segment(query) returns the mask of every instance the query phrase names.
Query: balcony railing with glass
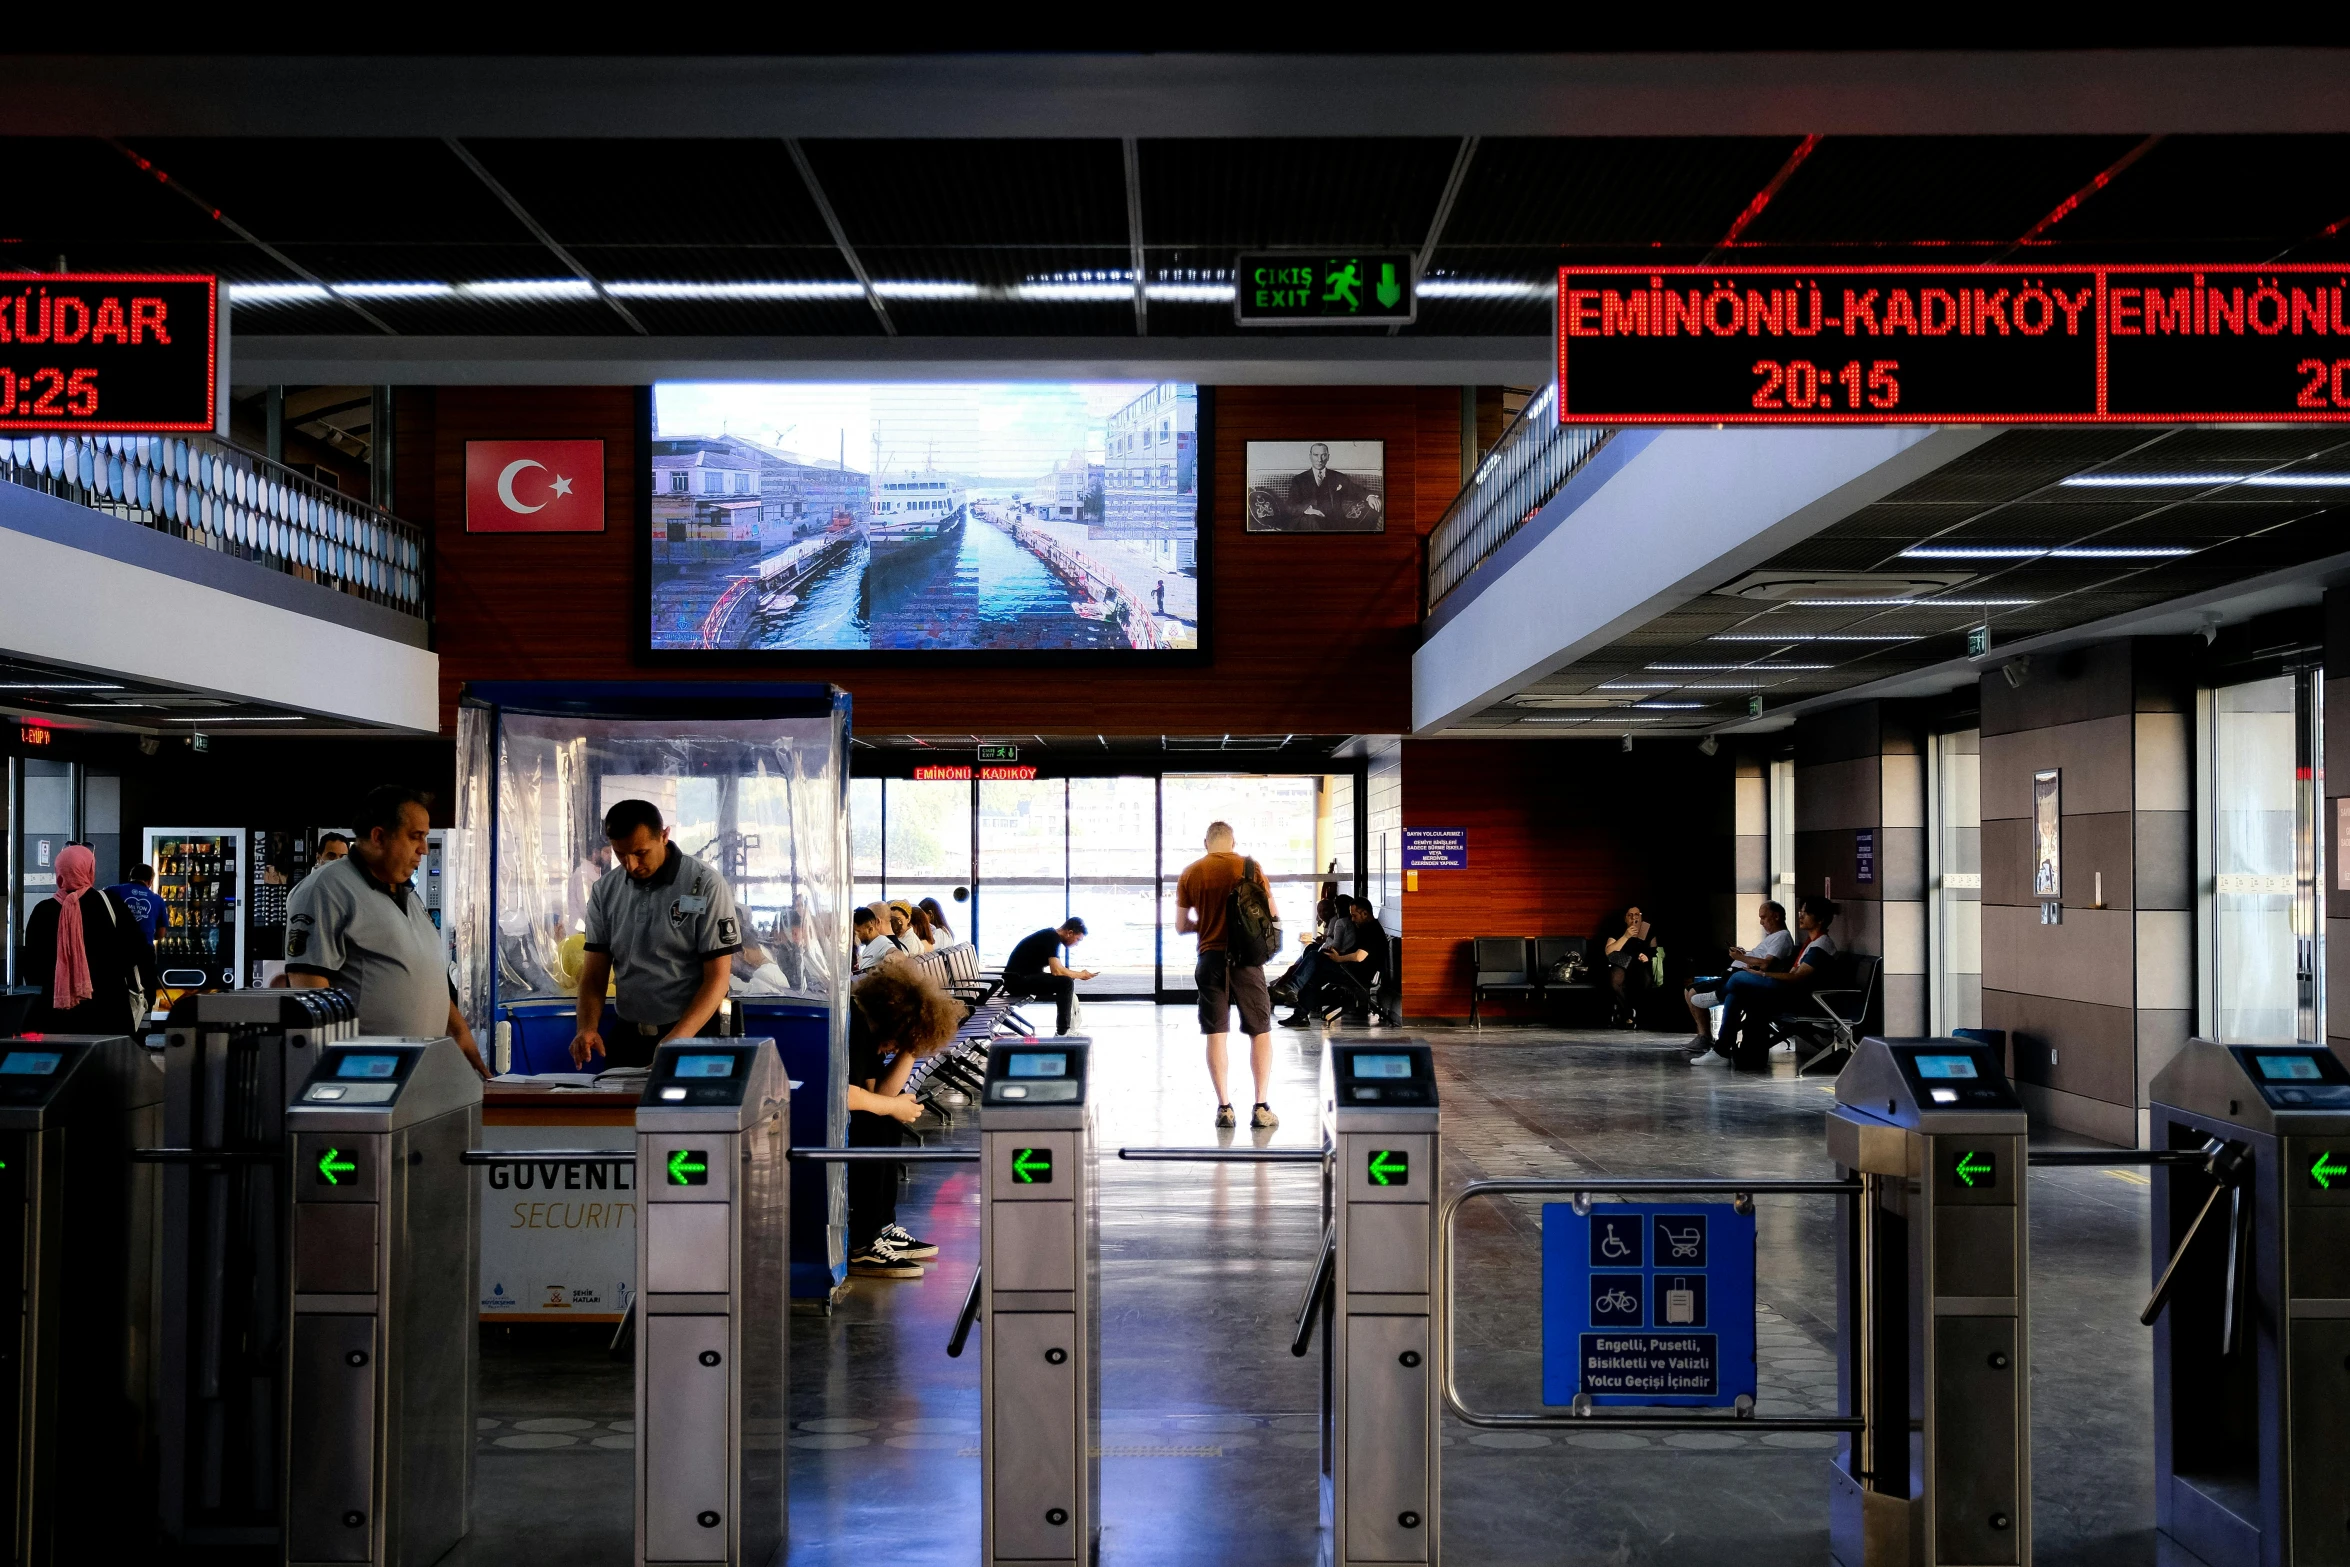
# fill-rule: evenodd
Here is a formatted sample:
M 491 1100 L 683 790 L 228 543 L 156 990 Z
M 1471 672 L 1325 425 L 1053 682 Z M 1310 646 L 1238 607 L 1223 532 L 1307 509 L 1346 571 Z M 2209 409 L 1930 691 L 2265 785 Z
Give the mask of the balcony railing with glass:
M 1456 498 L 1429 538 L 1424 603 L 1431 612 L 1540 509 L 1613 433 L 1589 426 L 1561 426 L 1553 415 L 1554 385 L 1530 400 L 1479 465 L 1470 483 Z
M 0 480 L 32 488 L 422 619 L 428 615 L 425 536 L 420 528 L 261 456 L 212 437 L 48 434 L 0 439 Z

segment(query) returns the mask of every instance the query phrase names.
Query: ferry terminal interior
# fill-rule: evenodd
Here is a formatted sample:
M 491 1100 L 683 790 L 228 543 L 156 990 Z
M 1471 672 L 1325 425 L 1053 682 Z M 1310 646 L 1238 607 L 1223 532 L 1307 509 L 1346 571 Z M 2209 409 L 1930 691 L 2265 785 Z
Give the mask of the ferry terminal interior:
M 0 234 L 0 1253 L 16 1270 L 3 1495 L 14 1562 L 453 1563 L 1770 1563 L 2284 1567 L 2350 1550 L 2350 1009 L 2330 994 L 2350 939 L 2349 817 L 2324 765 L 2350 659 L 2347 52 L 2301 43 L 2237 48 L 1499 54 L 975 53 L 0 55 L 0 136 L 28 194 Z M 365 202 L 320 200 L 323 163 L 367 170 Z

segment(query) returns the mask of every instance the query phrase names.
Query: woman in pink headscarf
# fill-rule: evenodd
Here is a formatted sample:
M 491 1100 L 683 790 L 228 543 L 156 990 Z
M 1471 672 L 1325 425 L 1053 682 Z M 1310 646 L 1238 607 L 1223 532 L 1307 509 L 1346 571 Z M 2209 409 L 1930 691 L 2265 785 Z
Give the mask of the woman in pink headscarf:
M 27 924 L 28 974 L 45 992 L 28 1022 L 31 1028 L 55 1032 L 117 1035 L 135 1032 L 147 1020 L 133 1016 L 132 985 L 153 996 L 158 979 L 152 946 L 137 921 L 115 895 L 95 888 L 95 856 L 89 847 L 76 844 L 64 849 L 55 862 L 56 894 L 34 907 Z

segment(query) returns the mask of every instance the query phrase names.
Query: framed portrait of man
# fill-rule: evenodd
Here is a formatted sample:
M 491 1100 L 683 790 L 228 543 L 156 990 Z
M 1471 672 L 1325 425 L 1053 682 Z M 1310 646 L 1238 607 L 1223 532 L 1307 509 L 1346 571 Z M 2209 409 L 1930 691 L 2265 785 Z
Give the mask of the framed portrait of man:
M 1384 442 L 1380 440 L 1301 440 L 1293 441 L 1251 441 L 1246 444 L 1247 509 L 1246 530 L 1252 533 L 1381 533 L 1385 531 Z

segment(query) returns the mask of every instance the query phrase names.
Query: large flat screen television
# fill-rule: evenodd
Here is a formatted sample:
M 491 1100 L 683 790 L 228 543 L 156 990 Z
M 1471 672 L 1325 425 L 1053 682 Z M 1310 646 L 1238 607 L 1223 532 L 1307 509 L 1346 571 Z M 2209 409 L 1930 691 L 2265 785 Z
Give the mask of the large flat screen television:
M 653 387 L 648 451 L 650 639 L 653 652 L 800 655 L 961 653 L 1180 654 L 1200 649 L 1202 475 L 1198 387 L 1177 383 L 1015 382 L 983 383 L 678 383 Z

